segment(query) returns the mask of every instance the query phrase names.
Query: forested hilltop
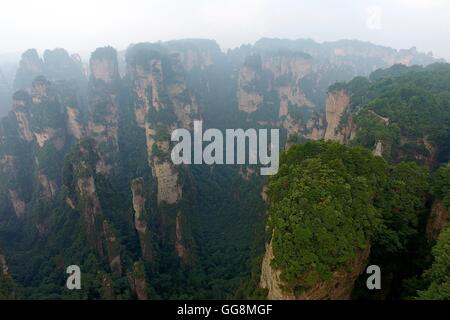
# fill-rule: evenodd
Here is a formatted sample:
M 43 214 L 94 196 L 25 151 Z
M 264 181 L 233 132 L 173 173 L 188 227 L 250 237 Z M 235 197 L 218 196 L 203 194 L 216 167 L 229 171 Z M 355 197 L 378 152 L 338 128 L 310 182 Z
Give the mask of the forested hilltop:
M 448 237 L 450 217 L 450 166 L 449 162 L 450 132 L 450 69 L 448 64 L 435 64 L 424 68 L 398 65 L 372 73 L 369 78 L 358 77 L 347 83 L 341 83 L 330 86 L 327 107 L 327 126 L 326 139 L 338 142 L 314 142 L 293 146 L 282 156 L 280 171 L 268 183 L 269 224 L 269 241 L 262 266 L 260 286 L 266 289 L 269 298 L 278 299 L 406 299 L 449 299 L 449 276 L 450 266 Z M 383 273 L 382 290 L 373 292 L 367 291 L 365 269 L 369 265 L 379 265 Z
M 25 52 L 16 72 L 8 115 L 0 120 L 0 298 L 39 299 L 207 299 L 230 298 L 309 298 L 308 292 L 314 292 L 313 298 L 364 298 L 443 297 L 446 289 L 446 233 L 441 233 L 448 221 L 448 168 L 443 166 L 448 160 L 448 66 L 415 50 L 397 50 L 357 41 L 341 41 L 321 44 L 308 40 L 265 39 L 224 53 L 214 41 L 194 39 L 165 42 L 132 44 L 124 53 L 107 46 L 92 53 L 89 64 L 63 49 L 46 50 L 42 56 L 34 49 Z M 281 128 L 282 145 L 290 150 L 283 156 L 280 173 L 266 182 L 255 166 L 175 166 L 170 159 L 172 129 L 181 128 L 192 130 L 193 120 L 203 120 L 205 128 Z M 375 297 L 368 297 L 358 277 L 367 263 L 381 264 L 391 287 Z M 66 290 L 67 266 L 79 265 L 83 274 L 82 290 Z M 327 290 L 310 291 L 327 281 L 332 284 Z M 403 67 L 395 64 L 422 64 L 430 67 Z M 335 142 L 305 142 L 319 140 L 336 140 L 346 145 Z M 384 122 L 374 125 L 371 115 Z M 269 290 L 276 284 L 276 295 Z

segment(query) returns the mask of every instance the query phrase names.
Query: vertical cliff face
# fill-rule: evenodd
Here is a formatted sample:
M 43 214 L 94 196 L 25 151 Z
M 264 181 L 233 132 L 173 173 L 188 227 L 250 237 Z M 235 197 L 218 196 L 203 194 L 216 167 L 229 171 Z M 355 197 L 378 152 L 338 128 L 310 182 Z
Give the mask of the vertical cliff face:
M 25 139 L 33 139 L 31 132 L 29 129 L 28 122 L 27 112 L 24 106 L 26 104 L 21 101 L 16 104 L 15 111 L 12 111 L 7 119 L 0 122 L 0 192 L 5 203 L 9 203 L 9 206 L 3 207 L 1 213 L 5 216 L 14 216 L 21 220 L 25 215 L 27 206 L 24 196 L 24 191 L 20 183 L 17 183 L 21 174 L 21 170 L 19 157 L 20 155 L 14 150 L 14 146 L 23 141 L 27 143 Z M 6 121 L 8 120 L 15 124 L 8 134 L 8 129 Z
M 275 47 L 281 50 L 293 50 L 307 53 L 322 61 L 322 64 L 339 70 L 342 76 L 348 77 L 352 78 L 359 75 L 368 75 L 372 72 L 380 68 L 386 68 L 396 64 L 401 63 L 409 66 L 417 64 L 426 65 L 440 61 L 431 54 L 420 53 L 414 48 L 398 50 L 365 42 L 354 40 L 340 40 L 332 42 L 318 43 L 312 40 L 308 39 L 288 40 L 284 39 L 271 39 L 265 38 L 256 42 L 254 47 L 261 50 L 274 50 Z M 349 80 L 351 79 L 334 79 L 331 84 L 337 80 Z
M 75 81 L 80 88 L 85 87 L 86 80 L 81 61 L 77 55 L 70 55 L 66 50 L 58 48 L 53 50 L 46 50 L 43 55 L 43 59 L 39 56 L 38 52 L 34 49 L 27 50 L 22 56 L 16 75 L 14 85 L 14 89 L 17 90 L 30 89 L 37 76 L 44 76 L 49 80 L 53 82 L 62 81 Z
M 19 68 L 18 68 L 14 85 L 15 90 L 26 89 L 31 87 L 32 83 L 37 76 L 43 75 L 44 71 L 44 62 L 39 56 L 35 49 L 30 49 L 23 53 L 22 58 L 20 62 Z
M 22 90 L 16 92 L 13 97 L 13 108 L 12 112 L 16 119 L 18 134 L 23 141 L 30 142 L 34 141 L 42 149 L 47 142 L 51 143 L 58 151 L 65 147 L 66 139 L 67 124 L 64 118 L 66 117 L 65 103 L 75 95 L 70 87 L 66 87 L 66 83 L 56 84 L 52 83 L 41 75 L 34 80 L 29 93 Z M 78 112 L 76 102 L 71 108 L 71 112 L 76 114 Z
M 0 273 L 1 273 L 6 276 L 7 274 L 8 276 L 8 267 L 7 265 L 5 256 L 0 254 Z
M 117 280 L 122 288 L 123 276 L 128 276 L 131 292 L 139 299 L 148 299 L 146 271 L 162 278 L 167 275 L 158 263 L 168 261 L 174 269 L 181 263 L 186 267 L 202 263 L 192 245 L 196 238 L 189 235 L 201 223 L 201 230 L 207 230 L 210 225 L 193 216 L 204 209 L 195 207 L 196 191 L 204 190 L 205 180 L 211 179 L 211 185 L 221 184 L 230 172 L 204 176 L 201 171 L 172 165 L 170 134 L 175 128 L 192 129 L 193 119 L 201 119 L 200 112 L 212 122 L 222 124 L 225 117 L 229 117 L 229 124 L 283 128 L 288 134 L 288 146 L 309 139 L 318 140 L 324 137 L 346 143 L 353 137 L 354 128 L 351 115 L 347 118 L 350 96 L 344 92 L 331 93 L 325 107 L 325 94 L 328 84 L 366 71 L 374 60 L 364 60 L 366 51 L 342 44 L 329 50 L 325 44 L 310 50 L 293 48 L 242 48 L 239 59 L 235 59 L 235 50 L 223 54 L 214 42 L 185 40 L 178 42 L 133 45 L 127 52 L 127 72 L 120 75 L 117 53 L 113 48 L 100 48 L 93 53 L 88 70 L 84 70 L 80 58 L 60 49 L 46 51 L 41 59 L 35 50 L 26 51 L 17 74 L 16 89 L 22 89 L 14 95 L 13 108 L 7 119 L 0 124 L 0 229 L 10 233 L 17 232 L 17 240 L 9 246 L 7 252 L 18 250 L 18 259 L 24 265 L 34 257 L 35 243 L 43 243 L 59 250 L 67 262 L 72 252 L 83 252 L 80 263 L 95 260 L 95 277 L 101 288 L 100 297 L 111 298 L 123 296 L 115 291 Z M 303 295 L 283 291 L 279 271 L 272 269 L 273 249 L 268 245 L 260 284 L 269 289 L 269 297 L 274 299 L 297 298 L 346 298 L 355 275 L 337 269 L 331 281 L 305 291 Z M 237 202 L 236 206 L 217 205 L 218 216 L 237 211 L 236 220 L 226 218 L 224 224 L 239 223 L 244 233 L 249 230 L 245 221 L 254 213 L 238 211 L 255 203 L 254 198 L 245 203 L 242 191 L 236 191 L 232 196 Z M 375 65 L 403 60 L 409 63 L 418 59 L 414 52 L 405 52 L 403 57 L 375 50 L 369 54 L 377 59 Z M 255 186 L 255 175 L 251 169 L 243 168 L 241 172 L 235 172 L 239 183 Z M 24 278 L 24 270 L 15 263 L 9 266 L 17 271 Z M 421 143 L 431 151 L 435 147 L 424 138 Z M 230 240 L 235 229 L 229 227 L 224 234 Z M 36 282 L 48 283 L 48 278 L 38 274 Z M 236 244 L 231 240 L 223 244 L 227 251 Z M 208 244 L 194 243 L 201 249 L 214 247 Z M 172 275 L 174 286 L 182 285 Z M 359 262 L 355 262 L 353 270 L 360 270 Z M 365 63 L 350 61 L 355 56 Z M 362 252 L 358 261 L 362 264 L 365 256 Z M 380 155 L 384 151 L 378 145 L 376 152 Z M 51 258 L 46 267 L 53 267 Z M 158 290 L 157 281 L 151 290 Z M 250 246 L 243 240 L 242 248 Z M 129 256 L 142 261 L 130 261 Z
M 64 153 L 67 146 L 67 135 L 64 103 L 71 94 L 70 90 L 63 84 L 52 84 L 44 76 L 38 76 L 33 82 L 28 92 L 23 90 L 16 92 L 13 97 L 13 109 L 5 121 L 5 128 L 9 128 L 3 134 L 0 155 L 3 159 L 2 170 L 7 176 L 5 180 L 8 196 L 17 217 L 24 218 L 34 192 L 39 202 L 47 203 L 54 199 L 59 189 L 59 181 L 60 173 L 57 168 L 63 163 L 61 157 Z M 47 228 L 44 215 L 39 215 L 43 220 L 34 222 L 40 234 L 46 233 Z M 59 159 L 50 164 L 49 159 L 53 157 Z M 26 185 L 37 186 L 36 190 L 32 190 Z
M 182 191 L 178 172 L 170 160 L 170 132 L 175 128 L 192 128 L 193 119 L 198 118 L 198 107 L 196 101 L 187 88 L 184 71 L 178 54 L 168 56 L 161 53 L 158 48 L 148 44 L 140 44 L 130 49 L 127 56 L 128 64 L 128 71 L 134 96 L 135 105 L 134 106 L 136 123 L 145 130 L 148 161 L 150 167 L 157 182 L 157 203 L 175 204 L 181 199 Z
M 144 182 L 143 178 L 133 179 L 131 187 L 133 198 L 132 200 L 134 212 L 134 226 L 138 234 L 140 240 L 141 250 L 142 256 L 145 261 L 151 261 L 152 257 L 152 247 L 150 233 L 147 226 L 146 217 L 145 203 Z
M 349 115 L 346 123 L 342 123 L 341 120 L 348 110 L 350 102 L 350 97 L 348 93 L 342 90 L 334 92 L 330 92 L 327 97 L 326 104 L 326 117 L 327 125 L 324 138 L 328 140 L 338 141 L 342 143 L 345 143 L 349 141 L 353 138 L 355 128 L 352 121 L 352 117 L 353 116 Z
M 416 145 L 418 150 L 415 151 L 413 155 L 414 160 L 418 162 L 429 166 L 430 167 L 436 166 L 438 163 L 437 159 L 439 152 L 439 144 L 429 141 L 431 140 L 429 136 L 425 136 L 418 138 L 411 138 L 401 135 L 400 140 L 401 147 L 407 147 L 412 145 Z M 410 151 L 406 148 L 406 150 L 399 151 L 399 157 L 408 158 Z
M 450 208 L 444 205 L 443 201 L 439 200 L 435 200 L 432 206 L 430 216 L 427 222 L 426 233 L 428 240 L 436 240 L 441 232 L 447 227 L 450 220 Z
M 108 258 L 110 269 L 113 275 L 118 276 L 122 276 L 122 270 L 120 250 L 120 244 L 117 238 L 116 233 L 113 227 L 108 221 L 104 220 L 103 223 L 103 231 L 105 242 L 106 251 Z
M 102 217 L 102 212 L 96 189 L 93 176 L 87 176 L 85 177 L 79 177 L 76 182 L 77 190 L 79 201 L 78 200 L 79 209 L 83 216 L 84 225 L 89 239 L 91 243 L 96 249 L 98 253 L 102 256 L 104 255 L 104 251 L 102 239 L 103 230 L 101 229 Z
M 18 128 L 17 128 L 19 136 L 24 140 L 28 142 L 33 141 L 34 137 L 33 133 L 31 132 L 29 120 L 30 116 L 29 109 L 30 99 L 31 99 L 28 93 L 24 91 L 19 91 L 14 94 L 13 99 L 13 113 L 16 119 Z
M 176 220 L 175 241 L 175 251 L 179 259 L 185 264 L 187 264 L 189 260 L 189 252 L 186 247 L 184 241 L 184 233 L 183 228 L 184 224 L 182 221 L 182 216 L 180 212 L 177 213 Z
M 266 247 L 266 249 L 262 264 L 261 273 L 260 284 L 261 288 L 269 290 L 268 291 L 267 299 L 272 300 L 295 300 L 293 293 L 285 292 L 283 289 L 283 283 L 280 277 L 281 275 L 281 271 L 275 269 L 271 266 L 271 262 L 274 258 L 273 251 L 273 247 L 271 242 Z
M 8 191 L 9 197 L 10 202 L 11 202 L 14 209 L 14 211 L 17 217 L 20 218 L 24 217 L 26 209 L 26 205 L 25 201 L 21 198 L 17 191 L 9 189 Z
M 135 297 L 139 300 L 148 300 L 149 298 L 147 291 L 147 286 L 146 282 L 144 266 L 142 262 L 136 262 L 133 266 L 133 271 L 128 274 L 128 278 L 132 291 L 137 296 Z
M 0 204 L 1 216 L 0 223 L 17 220 L 34 236 L 44 242 L 60 236 L 75 247 L 74 236 L 85 241 L 85 251 L 101 265 L 96 282 L 101 285 L 99 293 L 102 297 L 116 297 L 112 283 L 125 274 L 131 274 L 130 287 L 139 299 L 147 298 L 144 265 L 137 262 L 138 269 L 131 271 L 129 265 L 121 259 L 121 251 L 135 248 L 134 237 L 117 226 L 127 218 L 114 211 L 118 206 L 109 207 L 108 201 L 113 183 L 112 174 L 127 180 L 136 173 L 123 172 L 130 169 L 121 163 L 122 157 L 120 147 L 124 145 L 128 132 L 142 133 L 144 144 L 139 146 L 146 148 L 148 168 L 139 168 L 144 177 L 154 176 L 146 187 L 142 177 L 131 181 L 132 204 L 124 201 L 122 210 L 133 207 L 133 228 L 137 234 L 141 249 L 139 257 L 148 266 L 157 271 L 158 261 L 154 258 L 153 246 L 162 245 L 173 249 L 163 253 L 178 256 L 181 262 L 186 262 L 189 254 L 185 238 L 186 230 L 183 219 L 183 210 L 177 208 L 177 215 L 172 216 L 167 208 L 175 208 L 182 196 L 180 173 L 170 160 L 170 132 L 176 128 L 192 128 L 194 119 L 199 119 L 199 107 L 196 99 L 189 89 L 186 77 L 186 61 L 180 52 L 146 50 L 144 45 L 129 62 L 125 85 L 119 75 L 116 51 L 111 48 L 100 48 L 93 53 L 90 62 L 90 77 L 87 99 L 83 99 L 83 92 L 76 83 L 70 80 L 49 80 L 48 75 L 52 74 L 53 79 L 65 76 L 57 70 L 68 68 L 65 52 L 45 52 L 43 61 L 35 55 L 42 64 L 42 69 L 32 83 L 14 95 L 14 105 L 7 122 L 0 124 L 0 199 L 7 199 Z M 76 225 L 69 234 L 62 235 L 55 230 L 58 219 L 70 219 Z M 160 225 L 153 236 L 148 219 L 146 206 L 157 212 Z M 153 244 L 151 238 L 166 237 L 162 242 Z M 157 200 L 146 205 L 146 198 L 153 200 L 153 195 Z M 191 68 L 208 68 L 209 63 Z M 132 239 L 121 244 L 123 238 Z M 83 263 L 84 256 L 76 263 Z M 149 189 L 147 196 L 144 187 Z
M 278 79 L 284 76 L 288 76 L 296 83 L 307 75 L 311 73 L 312 70 L 311 57 L 305 54 L 292 52 L 279 52 L 281 53 L 268 55 L 266 59 L 264 59 L 263 65 L 264 69 L 270 70 L 275 79 Z
M 312 117 L 311 118 L 307 123 L 306 127 L 308 132 L 308 136 L 311 140 L 316 141 L 324 138 L 326 128 L 324 124 L 325 120 L 323 116 L 321 114 L 313 113 Z
M 113 281 L 110 275 L 106 273 L 99 273 L 98 278 L 97 276 L 99 283 L 100 281 L 100 288 L 99 293 L 102 300 L 112 300 L 116 299 L 115 293 L 114 292 Z
M 285 285 L 281 279 L 281 271 L 273 268 L 271 262 L 274 257 L 272 242 L 266 246 L 266 252 L 262 264 L 260 284 L 261 288 L 268 289 L 268 294 L 267 298 L 270 300 L 350 300 L 354 288 L 355 282 L 364 271 L 367 264 L 370 252 L 369 244 L 365 250 L 361 250 L 356 254 L 354 259 L 339 269 L 333 272 L 330 280 L 316 283 L 315 285 L 299 293 L 297 293 L 287 290 Z
M 199 107 L 195 98 L 188 88 L 186 76 L 186 69 L 184 69 L 182 57 L 178 54 L 170 54 L 170 71 L 171 75 L 167 84 L 167 93 L 171 102 L 173 103 L 174 112 L 178 123 L 178 127 L 190 129 L 193 128 L 193 119 L 199 119 Z
M 79 109 L 71 105 L 66 106 L 67 122 L 67 127 L 69 134 L 77 140 L 79 140 L 86 136 L 85 126 L 82 121 L 81 118 Z
M 120 77 L 118 71 L 118 67 L 117 52 L 112 47 L 98 48 L 92 55 L 90 62 L 91 77 L 89 85 L 89 105 L 92 117 L 88 125 L 89 136 L 94 138 L 97 144 L 100 157 L 96 169 L 98 173 L 109 175 L 113 173 L 114 169 L 117 165 L 117 155 L 119 151 L 118 136 L 120 111 L 119 111 Z
M 16 136 L 16 140 L 22 141 L 28 139 L 30 142 L 33 138 L 31 132 L 29 129 L 27 112 L 22 101 L 16 103 L 15 111 L 11 112 L 9 120 L 16 123 L 15 129 L 9 136 L 6 131 L 5 123 L 0 124 L 0 189 L 3 194 L 5 200 L 9 202 L 14 215 L 19 219 L 24 217 L 26 210 L 26 204 L 21 186 L 16 183 L 20 170 L 20 166 L 18 165 L 16 152 L 10 147 L 14 144 L 13 137 Z M 17 101 L 18 99 L 17 94 L 16 96 Z
M 117 237 L 117 232 L 113 225 L 109 222 L 105 216 L 99 194 L 97 188 L 96 164 L 99 156 L 96 152 L 95 141 L 91 140 L 87 140 L 80 143 L 73 147 L 64 170 L 69 178 L 66 181 L 64 188 L 70 191 L 66 197 L 65 202 L 70 208 L 78 211 L 80 215 L 81 224 L 83 232 L 86 236 L 88 243 L 96 252 L 100 258 L 104 259 L 108 262 L 111 273 L 119 277 L 122 273 L 121 254 L 121 247 Z
M 285 129 L 288 138 L 287 146 L 304 139 L 319 139 L 323 137 L 323 121 L 319 110 L 323 107 L 313 102 L 317 89 L 313 88 L 318 85 L 313 79 L 317 73 L 312 57 L 299 52 L 287 51 L 256 53 L 247 57 L 238 74 L 237 92 L 238 106 L 239 110 L 245 114 L 248 122 L 256 121 L 259 125 L 268 124 Z
M 8 212 L 13 212 L 27 234 L 51 243 L 53 237 L 63 237 L 69 246 L 76 246 L 73 239 L 78 233 L 85 243 L 84 247 L 96 261 L 110 268 L 102 270 L 90 270 L 103 272 L 104 276 L 98 279 L 102 286 L 100 295 L 106 297 L 114 297 L 111 274 L 118 278 L 123 275 L 121 256 L 122 247 L 115 227 L 106 217 L 98 187 L 98 173 L 106 175 L 116 168 L 116 155 L 118 151 L 119 83 L 120 79 L 114 64 L 114 57 L 106 50 L 99 49 L 92 57 L 92 76 L 90 86 L 89 109 L 82 109 L 86 97 L 82 83 L 84 75 L 80 71 L 82 61 L 62 50 L 46 51 L 42 68 L 32 82 L 14 95 L 13 109 L 8 118 L 0 127 L 0 174 L 2 178 L 0 184 L 1 197 L 7 197 L 8 201 L 7 205 L 1 205 L 2 222 L 13 219 Z M 70 221 L 75 224 L 69 234 L 61 235 L 55 227 L 55 221 L 63 218 L 70 220 L 68 212 L 76 212 L 79 222 Z M 22 65 L 22 71 L 18 70 L 18 76 L 26 71 L 30 73 L 29 58 L 26 54 Z M 102 65 L 112 70 L 109 77 L 103 73 Z M 54 208 L 60 210 L 56 219 Z M 80 142 L 80 144 L 71 149 L 71 145 Z M 81 258 L 76 264 L 84 263 Z M 93 140 L 84 140 L 87 136 Z
M 90 63 L 90 71 L 92 76 L 94 80 L 98 81 L 102 81 L 107 84 L 110 84 L 116 81 L 119 77 L 118 63 L 117 56 L 114 49 L 106 47 L 107 48 L 97 49 L 93 54 Z
M 246 62 L 240 70 L 238 76 L 238 89 L 237 91 L 238 107 L 241 112 L 252 113 L 258 110 L 261 106 L 263 102 L 265 86 L 263 79 L 261 60 L 260 56 L 252 56 L 247 58 Z
M 213 63 L 213 53 L 201 50 L 201 51 L 197 50 L 194 48 L 188 48 L 185 50 L 180 50 L 179 52 L 183 66 L 186 71 L 191 71 L 197 68 L 203 70 L 205 69 Z
M 205 70 L 212 65 L 217 62 L 218 59 L 222 58 L 223 53 L 221 51 L 216 41 L 203 39 L 187 39 L 185 40 L 170 41 L 164 44 L 168 48 L 170 52 L 178 54 L 183 67 L 186 72 L 197 71 L 201 71 Z
M 278 100 L 278 114 L 280 118 L 289 114 L 289 107 L 299 108 L 304 107 L 310 108 L 315 106 L 306 96 L 301 86 L 301 80 L 312 73 L 313 65 L 311 60 L 308 56 L 298 53 L 280 53 L 261 56 L 257 54 L 248 57 L 239 72 L 238 79 L 238 96 L 239 110 L 248 113 L 252 113 L 263 107 L 264 100 L 271 91 L 277 96 Z
M 10 78 L 6 76 L 4 72 L 0 69 L 0 117 L 4 116 L 11 109 L 12 103 L 12 82 Z
M 33 83 L 31 96 L 32 104 L 30 107 L 32 116 L 30 124 L 36 142 L 40 148 L 44 147 L 46 143 L 51 143 L 57 150 L 61 150 L 64 146 L 66 142 L 65 138 L 66 128 L 66 124 L 63 119 L 64 115 L 64 110 L 53 89 L 50 82 L 42 76 L 35 79 Z
M 157 194 L 158 204 L 165 202 L 168 204 L 172 204 L 176 203 L 180 198 L 181 200 L 182 190 L 181 186 L 179 183 L 179 175 L 177 171 L 173 166 L 171 162 L 167 161 L 159 162 L 161 161 L 156 160 L 154 164 L 154 170 L 155 176 L 158 182 L 158 189 Z
M 14 281 L 9 273 L 7 262 L 5 256 L 0 253 L 0 300 L 12 300 L 16 298 Z

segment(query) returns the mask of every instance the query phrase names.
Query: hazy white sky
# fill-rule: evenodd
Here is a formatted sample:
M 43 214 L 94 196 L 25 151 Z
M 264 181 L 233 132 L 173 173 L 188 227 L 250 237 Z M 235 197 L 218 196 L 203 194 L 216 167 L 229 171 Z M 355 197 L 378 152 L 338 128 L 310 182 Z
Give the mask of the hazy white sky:
M 263 0 L 69 0 L 5 0 L 0 2 L 0 53 L 23 51 L 32 47 L 42 50 L 48 48 L 63 47 L 72 52 L 88 52 L 99 46 L 110 45 L 120 49 L 126 48 L 130 43 L 185 38 L 209 38 L 217 40 L 223 49 L 246 43 L 252 43 L 261 37 L 298 38 L 312 38 L 318 41 L 338 40 L 343 38 L 365 40 L 398 48 L 408 48 L 415 46 L 422 51 L 433 51 L 434 55 L 450 60 L 450 0 Z

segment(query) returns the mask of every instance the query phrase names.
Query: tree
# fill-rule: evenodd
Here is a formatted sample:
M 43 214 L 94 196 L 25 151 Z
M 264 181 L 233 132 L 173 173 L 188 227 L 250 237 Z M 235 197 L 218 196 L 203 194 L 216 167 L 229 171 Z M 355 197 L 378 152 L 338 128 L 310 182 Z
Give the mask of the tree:
M 447 227 L 441 234 L 435 246 L 432 251 L 434 259 L 432 267 L 424 273 L 424 277 L 430 282 L 428 289 L 419 292 L 419 299 L 436 300 L 450 300 L 450 227 Z

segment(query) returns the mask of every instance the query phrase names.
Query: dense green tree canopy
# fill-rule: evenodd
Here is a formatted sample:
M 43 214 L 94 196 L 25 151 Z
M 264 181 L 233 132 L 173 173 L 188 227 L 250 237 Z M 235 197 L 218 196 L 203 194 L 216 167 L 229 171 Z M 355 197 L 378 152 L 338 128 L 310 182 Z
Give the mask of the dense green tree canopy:
M 331 87 L 329 91 L 345 89 L 351 96 L 351 107 L 349 111 L 354 114 L 354 120 L 358 130 L 354 144 L 372 148 L 378 141 L 382 141 L 385 148 L 384 156 L 389 160 L 416 160 L 423 158 L 430 157 L 430 149 L 427 145 L 432 144 L 439 149 L 438 159 L 446 163 L 449 156 L 448 152 L 450 125 L 450 66 L 446 64 L 434 64 L 425 68 L 416 66 L 412 67 L 394 66 L 388 69 L 375 71 L 369 79 L 358 77 L 346 84 L 337 84 Z
M 447 207 L 450 207 L 450 162 L 445 166 L 443 166 L 436 171 L 433 176 L 433 180 L 431 190 L 432 194 L 438 199 L 442 199 Z
M 368 246 L 382 219 L 380 212 L 372 203 L 378 186 L 384 178 L 386 165 L 382 159 L 374 157 L 369 151 L 361 148 L 350 148 L 334 143 L 318 142 L 292 147 L 282 158 L 279 174 L 272 179 L 269 185 L 270 211 L 270 224 L 273 234 L 274 266 L 282 270 L 282 278 L 292 290 L 301 290 L 321 280 L 327 280 L 336 269 L 349 261 L 358 251 Z
M 269 193 L 270 230 L 273 234 L 274 266 L 282 271 L 282 279 L 290 290 L 299 291 L 307 288 L 318 282 L 330 279 L 332 273 L 350 262 L 359 251 L 371 245 L 373 252 L 394 255 L 408 252 L 411 242 L 420 233 L 420 220 L 427 212 L 427 198 L 429 187 L 429 170 L 412 162 L 403 162 L 396 165 L 389 165 L 382 158 L 374 156 L 369 150 L 359 147 L 348 147 L 332 142 L 310 142 L 295 146 L 282 155 L 280 172 L 269 181 Z
M 440 300 L 450 300 L 450 227 L 441 233 L 441 234 L 436 245 L 433 249 L 434 262 L 431 268 L 425 273 L 425 277 L 430 281 L 430 285 L 426 290 L 419 292 L 419 299 Z

